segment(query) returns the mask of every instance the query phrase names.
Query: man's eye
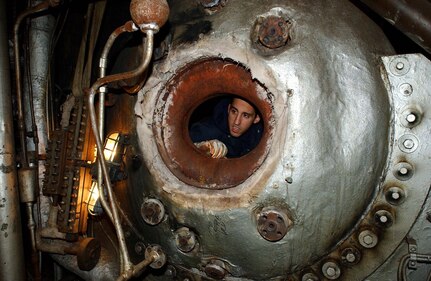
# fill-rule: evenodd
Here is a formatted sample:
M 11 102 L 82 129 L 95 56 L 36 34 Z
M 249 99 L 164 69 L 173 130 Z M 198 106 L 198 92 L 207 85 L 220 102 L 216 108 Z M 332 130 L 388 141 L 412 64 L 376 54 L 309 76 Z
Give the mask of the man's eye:
M 247 119 L 251 116 L 249 114 L 245 114 L 243 115 L 245 119 L 246 117 Z

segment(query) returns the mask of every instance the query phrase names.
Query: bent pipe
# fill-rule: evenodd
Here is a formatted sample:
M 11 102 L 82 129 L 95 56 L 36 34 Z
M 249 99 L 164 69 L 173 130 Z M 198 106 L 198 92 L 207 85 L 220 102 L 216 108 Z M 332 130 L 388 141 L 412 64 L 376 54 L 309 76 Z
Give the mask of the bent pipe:
M 146 47 L 143 50 L 143 62 L 137 69 L 127 72 L 108 76 L 98 79 L 89 90 L 88 101 L 89 112 L 90 114 L 91 126 L 96 143 L 98 157 L 105 183 L 110 205 L 103 196 L 100 196 L 102 206 L 106 211 L 114 226 L 118 238 L 120 249 L 120 254 L 122 262 L 121 274 L 121 278 L 128 279 L 133 276 L 134 266 L 131 261 L 127 251 L 127 247 L 124 233 L 122 229 L 118 210 L 115 203 L 116 201 L 111 184 L 106 164 L 104 160 L 103 148 L 97 123 L 94 103 L 94 99 L 98 89 L 103 86 L 109 83 L 121 80 L 133 78 L 143 73 L 149 64 L 152 54 L 154 43 L 154 30 L 158 30 L 157 26 L 149 25 L 148 29 L 142 30 L 146 33 L 147 37 L 143 39 Z M 102 185 L 99 185 L 99 194 L 105 194 Z
M 403 0 L 359 0 L 362 2 L 401 31 L 426 51 L 431 54 L 431 13 L 429 12 L 431 9 L 431 4 L 429 1 L 421 0 L 401 1 Z

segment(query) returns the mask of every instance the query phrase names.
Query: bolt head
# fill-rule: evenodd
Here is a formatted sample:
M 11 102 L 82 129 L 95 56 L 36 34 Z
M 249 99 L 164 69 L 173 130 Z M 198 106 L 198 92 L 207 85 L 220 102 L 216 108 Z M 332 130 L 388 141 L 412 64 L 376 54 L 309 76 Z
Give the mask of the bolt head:
M 396 69 L 398 70 L 402 70 L 404 67 L 404 63 L 400 62 L 399 61 L 396 65 Z
M 336 273 L 336 269 L 335 269 L 332 267 L 328 267 L 326 271 L 327 275 L 331 277 L 335 275 Z
M 391 195 L 392 199 L 397 200 L 400 198 L 400 194 L 397 192 L 393 192 Z
M 399 169 L 399 173 L 403 175 L 409 174 L 408 173 L 408 169 L 406 167 L 402 167 Z
M 412 149 L 414 146 L 414 141 L 410 139 L 406 139 L 403 143 L 404 147 L 407 149 Z
M 351 263 L 355 262 L 356 258 L 354 254 L 352 253 L 348 253 L 346 256 L 346 260 Z
M 365 244 L 370 245 L 373 243 L 373 237 L 371 235 L 368 235 L 364 236 L 363 240 Z
M 415 114 L 411 113 L 406 116 L 406 121 L 410 123 L 414 123 L 415 122 L 417 118 Z

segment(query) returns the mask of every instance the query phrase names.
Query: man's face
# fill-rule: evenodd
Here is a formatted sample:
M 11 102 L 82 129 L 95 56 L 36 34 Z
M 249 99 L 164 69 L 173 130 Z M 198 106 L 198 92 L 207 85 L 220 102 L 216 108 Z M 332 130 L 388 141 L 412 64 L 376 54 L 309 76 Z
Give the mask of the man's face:
M 235 137 L 238 137 L 245 133 L 251 126 L 251 125 L 256 123 L 260 121 L 260 117 L 255 111 L 253 107 L 247 102 L 241 99 L 234 98 L 232 102 L 228 107 L 228 122 L 230 134 Z

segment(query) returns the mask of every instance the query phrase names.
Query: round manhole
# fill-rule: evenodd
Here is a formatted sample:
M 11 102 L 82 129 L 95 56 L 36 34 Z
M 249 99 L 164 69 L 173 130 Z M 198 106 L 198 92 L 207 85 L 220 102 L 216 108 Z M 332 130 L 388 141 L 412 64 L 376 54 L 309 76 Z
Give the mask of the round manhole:
M 223 189 L 235 186 L 241 183 L 251 176 L 262 163 L 268 153 L 273 125 L 271 95 L 259 81 L 253 79 L 249 70 L 235 61 L 216 58 L 206 58 L 191 63 L 178 70 L 162 90 L 159 96 L 154 116 L 153 129 L 157 138 L 158 149 L 164 162 L 173 174 L 185 183 L 198 187 L 212 189 Z M 194 145 L 189 136 L 189 120 L 195 109 L 208 100 L 225 94 L 236 96 L 248 101 L 254 105 L 260 114 L 263 125 L 263 133 L 259 144 L 247 154 L 237 158 L 231 158 L 213 159 L 200 152 Z

